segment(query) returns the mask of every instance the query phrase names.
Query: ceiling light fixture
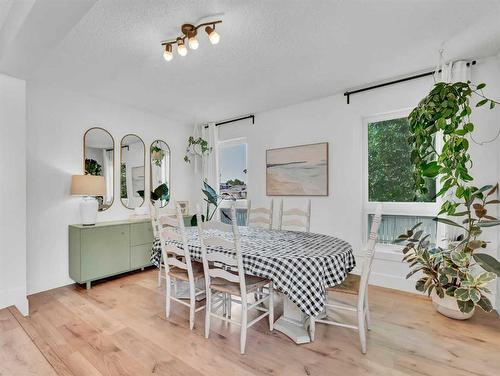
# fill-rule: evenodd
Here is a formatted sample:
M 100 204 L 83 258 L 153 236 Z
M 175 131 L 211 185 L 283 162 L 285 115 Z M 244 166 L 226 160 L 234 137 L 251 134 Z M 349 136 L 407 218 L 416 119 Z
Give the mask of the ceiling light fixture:
M 220 40 L 220 35 L 215 30 L 216 24 L 222 23 L 222 20 L 216 20 L 218 21 L 206 22 L 196 26 L 189 24 L 185 24 L 181 26 L 182 35 L 174 39 L 164 41 L 161 43 L 165 48 L 163 56 L 166 61 L 169 61 L 173 59 L 173 45 L 177 44 L 177 51 L 180 56 L 186 56 L 188 51 L 184 41 L 187 39 L 187 43 L 190 49 L 195 50 L 199 47 L 199 42 L 197 38 L 197 33 L 199 28 L 204 27 L 209 39 L 212 44 L 217 44 Z
M 164 59 L 167 61 L 171 61 L 173 59 L 172 46 L 171 44 L 166 44 L 165 46 L 165 50 L 163 54 Z

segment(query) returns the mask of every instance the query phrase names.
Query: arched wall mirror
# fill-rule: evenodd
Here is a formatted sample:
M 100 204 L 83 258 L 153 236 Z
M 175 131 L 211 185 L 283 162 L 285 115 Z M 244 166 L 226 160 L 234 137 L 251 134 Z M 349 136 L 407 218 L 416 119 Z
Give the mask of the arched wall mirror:
M 150 147 L 150 168 L 151 190 L 151 203 L 161 208 L 167 205 L 170 199 L 170 149 L 166 142 L 159 140 L 155 140 Z
M 97 176 L 103 176 L 105 179 L 105 195 L 96 197 L 99 205 L 97 210 L 103 211 L 109 208 L 113 204 L 114 198 L 114 140 L 110 133 L 104 129 L 99 127 L 94 127 L 89 129 L 85 132 L 83 141 L 84 147 L 84 173 Z
M 134 209 L 141 206 L 144 202 L 145 186 L 145 145 L 141 138 L 136 135 L 130 134 L 123 137 L 121 141 L 120 185 L 120 196 L 122 204 L 129 209 Z

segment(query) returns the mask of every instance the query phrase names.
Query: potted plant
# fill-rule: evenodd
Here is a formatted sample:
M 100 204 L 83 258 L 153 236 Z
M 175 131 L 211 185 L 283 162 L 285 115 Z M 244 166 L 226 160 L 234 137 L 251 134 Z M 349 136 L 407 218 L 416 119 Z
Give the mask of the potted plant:
M 186 150 L 186 154 L 183 160 L 187 163 L 190 163 L 191 159 L 189 158 L 193 156 L 198 156 L 202 157 L 209 154 L 212 150 L 212 148 L 208 146 L 208 141 L 200 137 L 196 139 L 191 135 L 188 139 L 188 145 Z
M 206 215 L 202 215 L 202 221 L 208 221 L 212 220 L 218 208 L 222 202 L 223 198 L 217 194 L 217 192 L 205 181 L 203 181 L 204 187 L 202 190 L 205 196 L 204 200 L 206 203 Z M 197 226 L 197 217 L 195 214 L 191 219 L 191 226 Z M 232 220 L 225 212 L 221 211 L 222 215 L 227 219 Z M 210 210 L 211 205 L 215 205 L 213 211 Z
M 416 281 L 416 289 L 431 296 L 437 311 L 447 316 L 458 319 L 466 319 L 472 316 L 477 305 L 487 313 L 494 308 L 486 295 L 490 292 L 486 286 L 500 275 L 500 264 L 494 257 L 478 251 L 487 247 L 487 242 L 480 239 L 484 228 L 500 225 L 500 220 L 488 214 L 488 207 L 500 203 L 495 197 L 498 193 L 498 185 L 478 188 L 470 184 L 473 179 L 468 170 L 472 164 L 467 135 L 473 132 L 474 126 L 470 119 L 472 111 L 470 101 L 472 96 L 480 96 L 476 108 L 489 103 L 490 110 L 494 108 L 497 102 L 486 97 L 482 90 L 486 85 L 482 84 L 476 86 L 470 83 L 458 82 L 456 83 L 437 83 L 430 92 L 409 115 L 410 133 L 409 143 L 412 147 L 411 160 L 414 166 L 414 174 L 417 190 L 423 193 L 427 191 L 426 180 L 430 178 L 439 180 L 442 185 L 436 196 L 444 198 L 440 211 L 434 220 L 445 225 L 458 228 L 463 233 L 443 247 L 436 246 L 430 243 L 428 234 L 424 234 L 418 223 L 395 241 L 405 243 L 403 260 L 411 264 L 407 279 L 418 272 L 423 275 Z M 439 134 L 444 142 L 440 151 L 435 148 L 435 139 Z
M 102 172 L 102 167 L 96 160 L 87 158 L 86 160 L 85 158 L 85 174 L 88 175 L 101 176 Z

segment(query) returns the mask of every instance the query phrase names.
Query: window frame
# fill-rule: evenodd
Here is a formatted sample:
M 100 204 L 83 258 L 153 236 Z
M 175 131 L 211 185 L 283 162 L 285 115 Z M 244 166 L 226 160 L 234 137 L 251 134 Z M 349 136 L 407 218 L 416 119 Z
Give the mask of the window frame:
M 411 107 L 398 110 L 392 111 L 362 117 L 363 149 L 363 162 L 362 175 L 363 187 L 362 192 L 363 196 L 362 225 L 363 244 L 368 237 L 370 229 L 368 227 L 368 215 L 375 214 L 377 205 L 381 203 L 383 206 L 383 214 L 399 216 L 412 216 L 435 217 L 438 212 L 441 205 L 441 200 L 437 197 L 435 202 L 379 202 L 369 201 L 369 179 L 368 150 L 368 125 L 371 123 L 406 117 L 411 113 Z M 403 249 L 403 245 L 376 243 L 376 250 L 395 252 L 399 252 Z M 439 239 L 444 238 L 443 227 L 437 222 L 436 237 L 436 242 L 439 243 Z M 440 150 L 442 143 L 440 137 L 436 137 L 436 149 Z M 436 193 L 440 188 L 440 184 L 439 179 L 436 179 Z
M 217 143 L 217 148 L 218 152 L 217 159 L 218 157 L 217 166 L 217 191 L 220 192 L 220 154 L 222 147 L 229 147 L 244 144 L 245 146 L 245 168 L 248 172 L 248 142 L 246 137 L 239 137 L 223 140 L 219 140 Z M 239 209 L 248 208 L 247 199 L 236 199 L 236 208 Z M 219 206 L 219 209 L 226 209 L 231 207 L 230 203 L 232 200 L 228 199 L 224 199 Z M 248 197 L 248 174 L 247 172 L 246 177 L 247 195 Z

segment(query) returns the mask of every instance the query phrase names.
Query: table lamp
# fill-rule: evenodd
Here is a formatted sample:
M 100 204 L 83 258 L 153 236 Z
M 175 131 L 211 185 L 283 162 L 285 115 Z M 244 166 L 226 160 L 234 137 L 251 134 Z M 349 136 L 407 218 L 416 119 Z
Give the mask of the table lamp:
M 103 176 L 83 175 L 73 175 L 71 185 L 71 195 L 76 196 L 83 196 L 83 200 L 80 205 L 80 211 L 82 223 L 85 226 L 90 226 L 95 225 L 97 217 L 98 207 L 98 202 L 95 196 L 104 196 L 106 191 L 105 184 L 105 180 Z

